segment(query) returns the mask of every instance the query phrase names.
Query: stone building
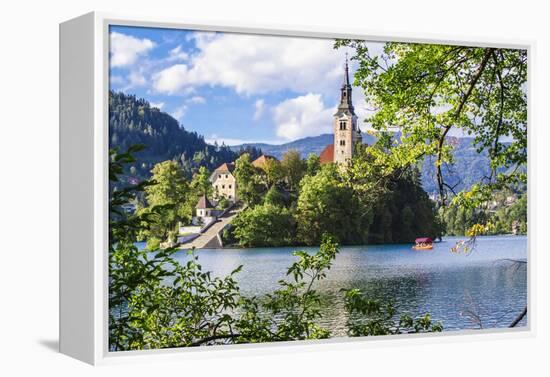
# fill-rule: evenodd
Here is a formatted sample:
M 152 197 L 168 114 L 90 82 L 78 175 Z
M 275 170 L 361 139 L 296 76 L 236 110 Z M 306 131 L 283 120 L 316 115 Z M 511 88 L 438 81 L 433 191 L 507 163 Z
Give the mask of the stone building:
M 224 197 L 229 200 L 233 202 L 237 202 L 237 184 L 235 176 L 233 174 L 235 167 L 235 163 L 225 163 L 215 169 L 210 178 L 212 184 L 214 189 L 214 199 L 218 200 Z

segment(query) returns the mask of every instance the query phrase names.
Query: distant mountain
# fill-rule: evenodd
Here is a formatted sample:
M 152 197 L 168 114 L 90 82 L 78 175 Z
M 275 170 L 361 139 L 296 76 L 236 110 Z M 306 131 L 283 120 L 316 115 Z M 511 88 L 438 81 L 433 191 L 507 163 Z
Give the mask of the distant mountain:
M 454 191 L 456 192 L 470 188 L 473 184 L 478 183 L 491 172 L 490 168 L 489 159 L 486 152 L 478 153 L 474 144 L 474 138 L 463 137 L 461 138 L 449 138 L 448 141 L 454 145 L 454 164 L 448 166 L 444 165 L 442 170 L 445 181 L 449 186 L 454 187 Z M 435 157 L 430 157 L 424 160 L 421 174 L 424 189 L 430 194 L 438 194 L 437 175 L 435 164 Z
M 457 191 L 470 188 L 475 183 L 479 182 L 482 178 L 490 173 L 489 160 L 485 153 L 479 154 L 473 144 L 473 138 L 450 138 L 449 141 L 454 144 L 454 149 L 455 164 L 449 167 L 445 167 L 443 171 L 445 179 Z M 320 154 L 326 145 L 333 143 L 333 134 L 323 134 L 318 136 L 308 137 L 283 144 L 277 145 L 262 143 L 250 143 L 231 147 L 232 150 L 238 151 L 243 147 L 253 147 L 261 149 L 263 153 L 275 156 L 280 159 L 285 152 L 292 149 L 297 150 L 301 155 L 304 158 L 311 153 Z M 438 190 L 436 178 L 436 171 L 433 159 L 428 158 L 424 162 L 422 169 L 422 180 L 424 189 L 430 194 L 436 194 Z M 375 138 L 368 134 L 363 134 L 363 142 L 370 144 L 375 143 Z
M 287 143 L 278 145 L 263 143 L 248 143 L 236 146 L 229 147 L 234 151 L 238 151 L 244 147 L 253 147 L 261 149 L 262 153 L 274 156 L 280 159 L 287 150 L 295 150 L 299 152 L 302 158 L 306 158 L 311 152 L 319 155 L 326 146 L 333 143 L 333 134 L 323 134 L 318 136 L 308 137 L 300 139 Z M 363 142 L 371 144 L 370 143 L 374 142 L 374 137 L 368 134 L 363 134 Z

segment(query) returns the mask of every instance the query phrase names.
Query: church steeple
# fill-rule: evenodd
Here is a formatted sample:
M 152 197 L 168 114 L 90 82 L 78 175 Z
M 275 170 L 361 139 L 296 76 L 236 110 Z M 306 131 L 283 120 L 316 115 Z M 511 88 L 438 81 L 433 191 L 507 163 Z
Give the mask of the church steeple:
M 348 57 L 346 52 L 345 69 L 345 73 L 343 86 L 350 86 L 349 81 L 348 61 Z
M 352 100 L 352 88 L 350 84 L 349 77 L 348 59 L 346 53 L 345 70 L 344 75 L 344 79 L 343 83 L 341 87 L 341 94 L 340 103 L 338 107 L 338 113 L 345 112 L 355 116 Z
M 357 117 L 354 111 L 354 107 L 352 101 L 352 87 L 349 78 L 349 69 L 347 55 L 346 53 L 346 58 L 344 70 L 344 79 L 340 90 L 341 94 L 340 102 L 334 115 L 333 128 L 334 132 L 333 155 L 333 162 L 343 164 L 342 166 L 346 166 L 351 160 L 353 156 L 356 144 L 362 142 L 362 138 L 361 133 L 357 125 Z

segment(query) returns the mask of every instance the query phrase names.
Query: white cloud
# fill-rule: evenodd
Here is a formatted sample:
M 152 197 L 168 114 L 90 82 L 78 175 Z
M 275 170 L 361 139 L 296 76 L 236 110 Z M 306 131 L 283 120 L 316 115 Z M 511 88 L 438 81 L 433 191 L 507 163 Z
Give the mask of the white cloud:
M 180 45 L 169 51 L 169 57 L 166 59 L 169 61 L 184 61 L 188 59 L 189 57 L 188 53 L 184 51 L 182 51 L 182 46 Z
M 263 99 L 259 99 L 255 101 L 255 111 L 253 117 L 253 119 L 257 121 L 258 120 L 260 119 L 264 112 L 265 106 L 265 102 Z
M 147 81 L 144 74 L 141 70 L 136 70 L 138 71 L 132 71 L 128 76 L 128 89 L 146 85 Z
M 309 136 L 314 136 L 332 132 L 332 121 L 335 108 L 325 108 L 323 103 L 321 94 L 309 93 L 305 95 L 283 101 L 273 108 L 273 118 L 276 128 L 276 135 L 281 138 L 288 140 L 293 140 Z
M 342 79 L 344 53 L 344 49 L 334 50 L 332 40 L 258 35 L 232 34 L 195 33 L 193 38 L 199 52 L 193 56 L 185 63 L 176 64 L 158 72 L 153 77 L 153 87 L 159 92 L 175 94 L 186 88 L 200 85 L 221 86 L 232 88 L 238 93 L 247 95 L 285 90 L 291 90 L 298 93 L 306 91 L 325 94 L 335 89 Z
M 138 57 L 145 55 L 156 45 L 151 40 L 147 39 L 140 39 L 117 32 L 112 32 L 110 35 L 110 46 L 111 58 L 110 62 L 112 67 L 118 67 L 129 66 L 135 63 Z
M 190 81 L 187 80 L 188 74 L 188 67 L 184 64 L 177 64 L 165 69 L 160 72 L 153 75 L 154 84 L 154 89 L 159 92 L 170 94 L 174 94 L 179 91 L 183 89 L 188 85 L 190 85 Z
M 186 103 L 191 104 L 205 104 L 206 102 L 205 98 L 200 96 L 194 96 L 186 100 Z
M 115 86 L 121 86 L 125 84 L 126 82 L 126 81 L 123 76 L 113 75 L 111 76 L 110 77 L 110 85 Z

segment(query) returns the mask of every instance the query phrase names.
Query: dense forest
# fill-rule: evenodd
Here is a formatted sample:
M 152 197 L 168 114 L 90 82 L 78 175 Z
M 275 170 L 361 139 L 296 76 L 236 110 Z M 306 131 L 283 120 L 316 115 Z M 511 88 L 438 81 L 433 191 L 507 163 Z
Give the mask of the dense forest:
M 168 114 L 150 105 L 146 100 L 136 98 L 136 96 L 111 91 L 109 98 L 109 140 L 110 148 L 117 148 L 121 150 L 127 150 L 130 146 L 140 144 L 148 146 L 137 155 L 135 163 L 125 169 L 129 179 L 135 178 L 139 180 L 150 177 L 153 166 L 157 163 L 168 160 L 177 161 L 181 166 L 186 177 L 191 177 L 201 165 L 210 170 L 225 162 L 234 161 L 241 153 L 246 152 L 254 156 L 259 156 L 261 152 L 256 148 L 250 147 L 235 151 L 224 145 L 211 145 L 206 143 L 202 135 L 187 130 Z

